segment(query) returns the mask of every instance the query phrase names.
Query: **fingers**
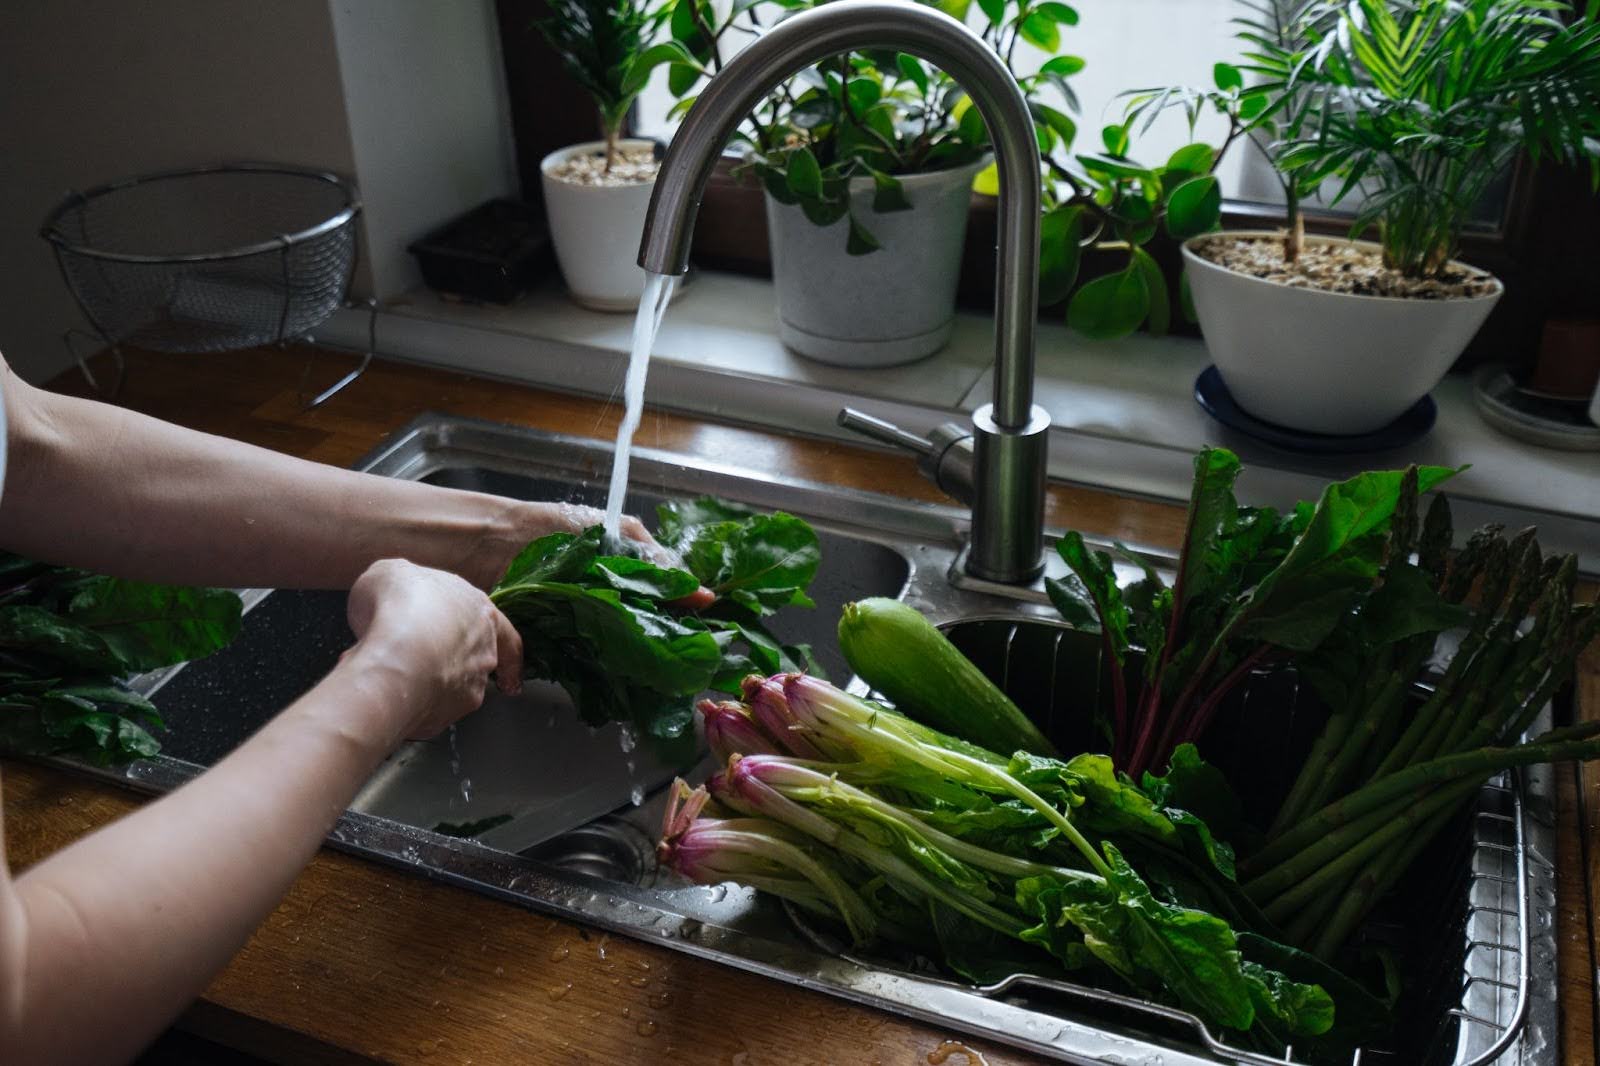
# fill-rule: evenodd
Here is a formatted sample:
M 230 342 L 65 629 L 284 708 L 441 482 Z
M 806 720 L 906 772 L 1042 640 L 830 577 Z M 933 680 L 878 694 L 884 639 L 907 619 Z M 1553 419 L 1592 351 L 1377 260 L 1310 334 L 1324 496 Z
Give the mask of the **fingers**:
M 716 597 L 713 591 L 702 586 L 692 594 L 670 602 L 670 606 L 691 610 L 700 610 L 710 606 L 715 601 Z
M 493 613 L 493 622 L 495 631 L 496 661 L 494 676 L 501 691 L 508 695 L 514 695 L 520 691 L 522 682 L 523 648 L 521 636 L 505 615 L 496 609 Z

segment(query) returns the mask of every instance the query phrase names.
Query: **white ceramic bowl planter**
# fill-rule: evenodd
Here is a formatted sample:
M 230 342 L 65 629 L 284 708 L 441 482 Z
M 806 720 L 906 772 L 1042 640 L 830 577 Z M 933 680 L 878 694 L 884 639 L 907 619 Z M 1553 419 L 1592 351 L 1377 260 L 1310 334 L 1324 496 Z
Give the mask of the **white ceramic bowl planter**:
M 553 177 L 555 169 L 575 156 L 604 152 L 604 141 L 592 141 L 563 148 L 545 157 L 541 164 L 542 184 L 548 221 L 559 266 L 573 300 L 583 306 L 601 311 L 636 312 L 645 281 L 644 270 L 637 265 L 640 241 L 654 180 L 617 185 L 586 185 Z M 621 148 L 653 148 L 653 141 L 624 139 L 618 142 Z
M 1313 433 L 1343 435 L 1368 433 L 1388 425 L 1432 390 L 1464 349 L 1504 291 L 1498 280 L 1486 295 L 1454 299 L 1423 299 L 1347 294 L 1293 286 L 1232 271 L 1195 254 L 1193 245 L 1218 236 L 1213 234 L 1185 241 L 1182 254 L 1205 345 L 1235 400 L 1253 416 L 1280 426 Z M 1273 239 L 1279 235 L 1266 231 L 1227 231 L 1226 237 Z M 1307 242 L 1334 243 L 1339 239 L 1307 236 Z M 1487 276 L 1473 268 L 1455 264 L 1470 273 Z M 1357 242 L 1360 247 L 1377 248 L 1371 242 Z
M 847 219 L 822 228 L 809 221 L 800 207 L 781 204 L 768 195 L 766 205 L 778 306 L 780 339 L 792 350 L 828 364 L 857 367 L 885 367 L 914 361 L 940 350 L 950 338 L 973 178 L 987 162 L 987 158 L 964 167 L 899 177 L 911 209 L 877 214 L 871 207 L 875 188 L 870 178 L 852 178 L 849 191 L 855 216 L 880 241 L 881 249 L 858 257 L 846 253 Z

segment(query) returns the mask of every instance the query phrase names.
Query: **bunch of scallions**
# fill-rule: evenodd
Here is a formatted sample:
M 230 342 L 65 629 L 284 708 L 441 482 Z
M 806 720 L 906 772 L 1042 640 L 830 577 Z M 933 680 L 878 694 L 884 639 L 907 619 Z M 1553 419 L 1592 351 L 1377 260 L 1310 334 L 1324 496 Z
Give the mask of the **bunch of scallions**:
M 1239 931 L 1216 910 L 1252 921 L 1253 908 L 1234 883 L 1232 851 L 1183 806 L 1185 794 L 1212 786 L 1211 770 L 1186 747 L 1172 773 L 1141 788 L 1115 773 L 1107 756 L 1084 754 L 1066 762 L 1019 753 L 1008 758 L 945 735 L 802 673 L 747 679 L 742 700 L 699 704 L 711 750 L 726 767 L 699 789 L 676 783 L 658 853 L 662 863 L 701 883 L 738 882 L 780 896 L 805 911 L 840 924 L 857 944 L 886 943 L 937 956 L 946 967 L 980 984 L 1017 972 L 1066 976 L 1171 1002 L 1254 1047 L 1279 1050 L 1322 1039 L 1352 1047 L 1382 1023 L 1383 1008 L 1357 986 L 1309 956 L 1255 933 Z M 1352 1005 L 1339 1032 L 1334 1031 L 1336 1001 Z

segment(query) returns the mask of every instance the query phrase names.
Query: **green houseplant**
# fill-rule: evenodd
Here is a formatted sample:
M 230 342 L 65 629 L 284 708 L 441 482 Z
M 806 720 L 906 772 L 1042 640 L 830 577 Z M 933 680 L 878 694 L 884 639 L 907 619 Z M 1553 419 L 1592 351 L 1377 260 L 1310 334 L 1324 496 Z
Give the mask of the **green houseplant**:
M 894 365 L 926 356 L 944 345 L 954 324 L 954 301 L 973 179 L 988 164 L 988 133 L 964 91 L 942 72 L 908 54 L 886 51 L 842 55 L 805 71 L 767 97 L 739 133 L 748 166 L 765 187 L 782 340 L 801 354 L 843 365 Z M 1013 57 L 1024 43 L 1051 56 L 1037 75 L 1019 79 L 1030 96 L 1043 144 L 1057 141 L 1056 128 L 1071 128 L 1069 76 L 1083 64 L 1072 56 L 1058 56 L 1063 29 L 1078 22 L 1076 9 L 1052 0 L 943 0 L 933 6 L 969 23 L 1002 57 Z M 717 72 L 729 36 L 812 5 L 812 0 L 774 0 L 753 6 L 737 5 L 720 19 L 705 0 L 676 0 L 670 21 L 672 39 L 651 50 L 634 72 L 638 83 L 657 65 L 668 64 L 669 85 L 688 108 L 700 77 Z
M 1295 429 L 1328 434 L 1358 434 L 1383 427 L 1427 396 L 1470 340 L 1503 290 L 1497 279 L 1455 261 L 1463 231 L 1488 187 L 1520 157 L 1594 163 L 1600 152 L 1600 32 L 1593 3 L 1581 14 L 1548 0 L 1324 0 L 1295 7 L 1293 29 L 1280 40 L 1257 40 L 1247 70 L 1280 93 L 1309 104 L 1277 133 L 1270 149 L 1294 196 L 1308 196 L 1331 177 L 1338 182 L 1334 203 L 1360 195 L 1350 240 L 1307 239 L 1305 252 L 1291 259 L 1279 234 L 1237 233 L 1195 238 L 1185 244 L 1185 261 L 1207 347 L 1236 399 L 1255 416 Z M 1375 228 L 1376 244 L 1353 239 Z
M 629 311 L 637 307 L 645 275 L 634 259 L 657 169 L 652 142 L 621 138 L 626 117 L 641 87 L 629 83 L 627 74 L 659 33 L 662 15 L 644 0 L 550 0 L 551 15 L 536 24 L 567 72 L 593 98 L 601 140 L 569 146 L 547 155 L 541 164 L 542 189 L 556 255 L 573 300 L 597 310 Z

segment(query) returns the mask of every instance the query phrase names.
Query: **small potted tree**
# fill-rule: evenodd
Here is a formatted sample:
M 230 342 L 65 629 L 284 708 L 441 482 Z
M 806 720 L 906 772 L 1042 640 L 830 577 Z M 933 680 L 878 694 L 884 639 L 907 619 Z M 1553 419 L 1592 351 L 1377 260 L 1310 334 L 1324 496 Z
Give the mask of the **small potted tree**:
M 841 55 L 801 74 L 769 96 L 740 132 L 748 163 L 765 187 L 781 338 L 789 348 L 820 361 L 847 366 L 890 366 L 914 361 L 943 348 L 953 328 L 955 300 L 973 181 L 989 162 L 988 132 L 966 94 L 944 73 L 909 55 L 887 51 Z M 722 42 L 748 26 L 717 18 L 710 3 L 681 0 L 672 9 L 672 40 L 652 50 L 635 81 L 657 63 L 670 63 L 669 84 L 687 108 L 699 78 L 720 69 Z M 1022 41 L 1051 54 L 1060 48 L 1062 27 L 1077 23 L 1076 10 L 1054 0 L 981 0 L 982 36 L 1003 56 L 1011 56 Z M 1042 137 L 1050 137 L 1050 122 L 1071 120 L 1038 100 L 1041 91 L 1064 82 L 1082 61 L 1056 56 L 1036 75 L 1019 79 L 1032 100 Z M 762 10 L 735 3 L 732 8 L 745 20 L 762 18 Z M 786 12 L 810 6 L 814 0 L 774 0 Z
M 1309 194 L 1332 175 L 1341 179 L 1335 202 L 1359 192 L 1361 198 L 1349 239 L 1300 237 L 1298 224 L 1287 233 L 1233 232 L 1192 237 L 1183 247 L 1188 279 L 1207 346 L 1233 397 L 1255 417 L 1299 431 L 1336 435 L 1365 434 L 1384 427 L 1420 401 L 1443 378 L 1503 291 L 1497 278 L 1456 261 L 1462 232 L 1487 189 L 1520 155 L 1595 163 L 1600 144 L 1600 26 L 1545 0 L 1304 0 L 1294 5 L 1297 29 L 1281 39 L 1253 38 L 1255 71 L 1277 98 L 1311 105 L 1280 127 L 1270 150 L 1291 197 Z M 1376 242 L 1353 239 L 1375 226 Z
M 607 311 L 631 311 L 637 308 L 645 278 L 636 260 L 639 242 L 658 167 L 654 142 L 621 137 L 628 113 L 642 86 L 627 84 L 627 73 L 638 58 L 648 50 L 661 22 L 644 0 L 548 0 L 553 13 L 537 25 L 562 60 L 565 70 L 594 98 L 602 140 L 573 145 L 547 155 L 541 163 L 542 189 L 556 257 L 572 299 L 585 307 Z

